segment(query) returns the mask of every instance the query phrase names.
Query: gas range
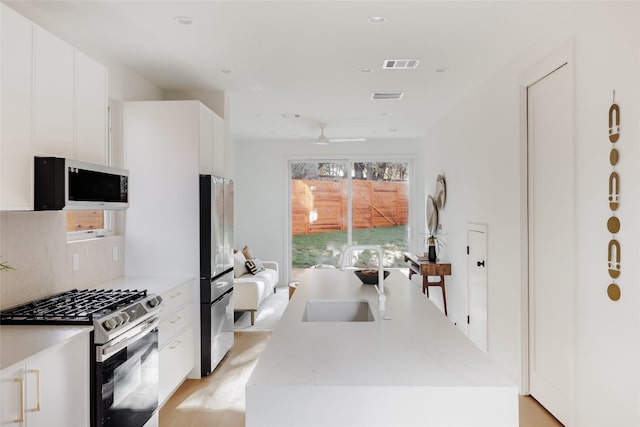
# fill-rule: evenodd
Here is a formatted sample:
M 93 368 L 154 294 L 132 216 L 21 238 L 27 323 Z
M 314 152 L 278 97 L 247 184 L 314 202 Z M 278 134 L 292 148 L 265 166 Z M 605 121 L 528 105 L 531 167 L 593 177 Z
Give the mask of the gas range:
M 162 308 L 161 297 L 153 295 L 147 295 L 147 291 L 111 289 L 90 289 L 80 290 L 74 289 L 5 310 L 0 313 L 0 324 L 29 325 L 94 325 L 94 343 L 103 344 L 126 332 L 149 318 L 157 316 Z
M 148 295 L 146 291 L 111 289 L 105 290 L 101 289 L 81 290 L 75 289 L 20 305 L 0 312 L 0 324 L 10 325 L 92 325 L 90 385 L 91 400 L 91 427 L 143 427 L 158 409 L 159 372 L 158 327 L 163 306 L 161 296 Z

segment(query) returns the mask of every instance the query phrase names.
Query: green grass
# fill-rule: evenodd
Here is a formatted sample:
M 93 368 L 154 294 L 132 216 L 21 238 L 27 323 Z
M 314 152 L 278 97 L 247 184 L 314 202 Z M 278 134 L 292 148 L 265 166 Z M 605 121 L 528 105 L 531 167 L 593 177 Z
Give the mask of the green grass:
M 347 245 L 347 231 L 340 231 L 296 236 L 292 236 L 292 268 L 306 268 L 319 264 L 326 264 L 338 266 L 344 249 Z M 368 244 L 376 244 L 381 246 L 384 254 L 384 267 L 404 267 L 403 254 L 408 251 L 408 236 L 407 225 L 403 226 L 353 230 L 353 243 L 361 245 Z M 373 267 L 377 266 L 376 256 L 375 252 L 366 251 L 358 255 L 357 267 Z

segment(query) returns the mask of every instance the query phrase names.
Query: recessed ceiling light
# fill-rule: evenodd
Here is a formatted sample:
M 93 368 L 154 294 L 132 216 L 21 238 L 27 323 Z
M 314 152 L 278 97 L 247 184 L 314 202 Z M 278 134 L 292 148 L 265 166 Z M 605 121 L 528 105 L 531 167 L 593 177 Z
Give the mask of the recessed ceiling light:
M 190 25 L 194 23 L 194 19 L 192 17 L 186 16 L 178 16 L 174 17 L 174 19 L 176 22 L 182 25 Z
M 398 131 L 397 130 L 396 128 L 390 128 L 389 131 L 390 132 L 394 133 Z
M 382 16 L 373 16 L 368 18 L 368 22 L 371 24 L 383 24 L 387 22 L 387 18 Z
M 373 69 L 369 68 L 363 68 L 359 69 L 359 72 L 362 73 L 372 73 L 373 71 Z
M 217 71 L 224 74 L 227 74 L 231 73 L 231 69 L 225 68 L 218 68 Z
M 447 67 L 440 67 L 435 69 L 435 71 L 438 73 L 443 73 L 448 71 L 450 69 Z

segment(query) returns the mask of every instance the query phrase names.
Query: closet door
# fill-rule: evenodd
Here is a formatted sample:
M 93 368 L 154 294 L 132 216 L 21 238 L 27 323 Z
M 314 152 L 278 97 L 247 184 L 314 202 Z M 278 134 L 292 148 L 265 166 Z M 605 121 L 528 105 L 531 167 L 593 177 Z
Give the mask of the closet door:
M 530 394 L 564 424 L 568 423 L 570 411 L 569 396 L 573 355 L 574 287 L 574 239 L 573 144 L 573 118 L 572 109 L 573 85 L 569 66 L 565 65 L 528 87 L 528 127 L 529 259 L 529 366 Z

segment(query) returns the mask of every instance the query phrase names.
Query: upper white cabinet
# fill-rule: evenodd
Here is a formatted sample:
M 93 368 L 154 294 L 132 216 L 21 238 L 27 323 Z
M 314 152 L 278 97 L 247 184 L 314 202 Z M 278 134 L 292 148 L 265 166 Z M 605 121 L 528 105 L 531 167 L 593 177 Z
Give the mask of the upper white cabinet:
M 32 53 L 33 33 L 32 23 L 6 6 L 0 5 L 1 22 L 0 27 L 0 50 L 1 54 L 0 65 L 0 108 L 1 112 L 0 135 L 0 210 L 27 210 L 33 208 L 33 170 L 32 166 L 34 149 L 32 129 L 33 59 Z
M 73 158 L 74 154 L 74 49 L 64 42 L 41 28 L 34 26 L 34 89 L 35 93 L 33 110 L 35 130 L 35 154 L 40 155 Z
M 65 42 L 41 28 L 3 4 L 0 4 L 1 25 L 0 30 L 1 55 L 0 86 L 1 123 L 0 146 L 0 210 L 33 210 L 33 159 L 34 155 L 62 157 L 106 165 L 107 155 L 107 136 L 108 76 L 106 68 Z
M 75 158 L 82 161 L 99 164 L 107 164 L 107 149 L 108 127 L 107 119 L 108 91 L 108 77 L 107 68 L 76 49 L 74 58 L 75 92 Z
M 200 173 L 220 176 L 224 176 L 224 121 L 216 114 L 201 104 L 200 109 Z

